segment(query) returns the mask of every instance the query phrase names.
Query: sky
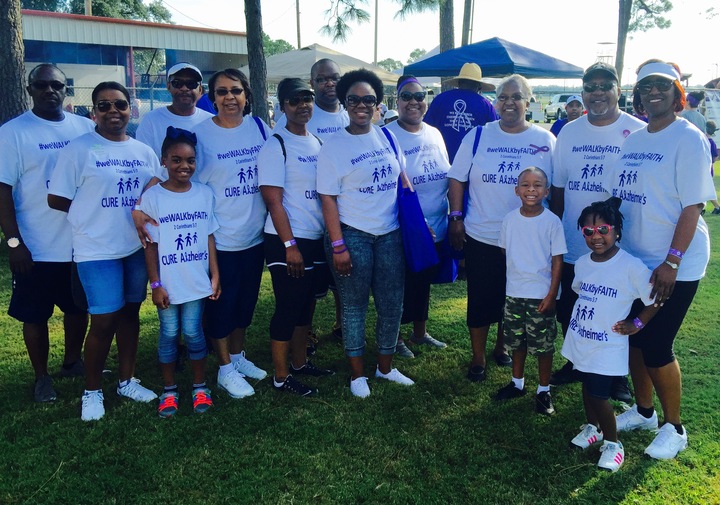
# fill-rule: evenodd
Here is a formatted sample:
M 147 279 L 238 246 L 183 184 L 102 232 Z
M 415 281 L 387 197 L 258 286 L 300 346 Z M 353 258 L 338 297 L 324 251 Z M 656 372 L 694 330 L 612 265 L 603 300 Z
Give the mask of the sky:
M 618 0 L 595 0 L 588 2 L 576 0 L 515 0 L 509 4 L 499 1 L 475 0 L 473 42 L 498 37 L 523 45 L 584 68 L 596 61 L 599 55 L 614 55 L 617 36 Z M 673 9 L 668 16 L 673 22 L 669 29 L 635 33 L 627 41 L 622 84 L 632 84 L 637 66 L 651 57 L 677 62 L 683 72 L 692 74 L 689 80 L 690 86 L 699 86 L 720 75 L 720 15 L 708 19 L 705 11 L 715 4 L 715 0 L 673 0 Z M 352 32 L 345 43 L 335 42 L 318 31 L 327 22 L 324 12 L 330 4 L 329 0 L 300 0 L 301 46 L 318 43 L 368 62 L 373 62 L 374 48 L 375 1 L 379 2 L 377 60 L 391 58 L 405 63 L 413 49 L 431 50 L 439 44 L 438 12 L 415 14 L 403 20 L 394 17 L 399 4 L 392 0 L 368 0 L 362 7 L 371 14 L 371 21 L 362 25 L 351 24 Z M 163 0 L 177 24 L 245 32 L 246 28 L 243 0 L 213 0 L 209 2 L 194 0 Z M 262 0 L 264 31 L 273 39 L 283 39 L 297 47 L 296 0 Z M 456 46 L 460 46 L 463 0 L 455 0 L 455 24 Z M 535 80 L 534 85 L 546 83 L 540 80 Z M 569 79 L 567 85 L 578 84 Z

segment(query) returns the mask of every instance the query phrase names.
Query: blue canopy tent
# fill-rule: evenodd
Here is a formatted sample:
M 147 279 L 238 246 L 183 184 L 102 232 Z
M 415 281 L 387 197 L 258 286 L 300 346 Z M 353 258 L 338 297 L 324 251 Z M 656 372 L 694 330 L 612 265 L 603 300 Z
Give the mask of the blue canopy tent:
M 480 66 L 484 77 L 500 77 L 516 73 L 528 78 L 581 78 L 584 72 L 582 68 L 514 43 L 495 37 L 469 45 L 453 49 L 404 67 L 404 73 L 419 76 L 457 76 L 463 64 L 470 62 L 476 63 Z

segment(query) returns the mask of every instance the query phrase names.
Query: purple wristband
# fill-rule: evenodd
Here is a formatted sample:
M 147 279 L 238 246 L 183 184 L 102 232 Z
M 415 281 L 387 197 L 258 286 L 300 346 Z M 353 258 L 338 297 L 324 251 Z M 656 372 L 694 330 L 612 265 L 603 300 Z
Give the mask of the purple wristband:
M 457 216 L 461 216 L 463 215 L 462 211 L 451 211 L 449 214 L 450 217 Z
M 633 321 L 634 326 L 638 329 L 642 329 L 644 326 L 644 325 L 638 316 Z
M 161 281 L 158 280 L 158 281 L 150 283 L 150 285 L 151 289 L 155 289 L 161 287 L 162 287 L 162 285 Z
M 349 250 L 348 249 L 347 247 L 341 248 L 343 249 L 337 251 L 333 251 L 333 254 L 341 254 Z
M 341 246 L 345 244 L 344 239 L 341 238 L 341 239 L 331 242 L 332 247 L 337 247 Z
M 682 260 L 684 253 L 678 250 L 679 249 L 670 248 L 668 252 L 668 255 L 674 256 Z

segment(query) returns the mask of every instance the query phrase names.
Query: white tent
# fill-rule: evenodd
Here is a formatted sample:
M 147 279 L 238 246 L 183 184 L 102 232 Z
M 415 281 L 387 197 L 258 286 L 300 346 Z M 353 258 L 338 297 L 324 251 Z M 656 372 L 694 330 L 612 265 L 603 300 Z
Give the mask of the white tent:
M 378 75 L 384 84 L 394 86 L 397 82 L 398 76 L 388 72 L 381 68 L 358 59 L 317 44 L 313 44 L 298 50 L 295 50 L 271 56 L 266 59 L 267 75 L 267 83 L 276 84 L 285 77 L 297 77 L 307 81 L 310 81 L 310 70 L 312 65 L 321 59 L 328 58 L 334 61 L 339 65 L 341 75 L 349 71 L 364 68 L 372 71 Z M 249 75 L 249 66 L 239 68 L 244 74 Z

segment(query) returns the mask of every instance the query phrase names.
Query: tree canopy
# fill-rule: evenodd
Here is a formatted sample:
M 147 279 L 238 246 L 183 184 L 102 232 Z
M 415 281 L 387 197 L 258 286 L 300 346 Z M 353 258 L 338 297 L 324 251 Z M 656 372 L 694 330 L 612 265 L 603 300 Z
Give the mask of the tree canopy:
M 653 28 L 665 29 L 671 27 L 671 21 L 663 16 L 672 9 L 673 7 L 671 0 L 619 0 L 618 37 L 616 52 L 616 60 L 615 65 L 619 78 L 622 79 L 622 75 L 624 63 L 624 55 L 628 33 L 639 31 L 646 31 Z
M 94 16 L 164 23 L 172 23 L 172 14 L 163 4 L 161 0 L 153 0 L 147 4 L 140 0 L 92 0 L 92 12 Z M 85 14 L 84 0 L 22 0 L 21 4 L 23 9 L 30 9 L 78 14 Z
M 267 34 L 263 32 L 262 37 L 265 56 L 267 57 L 291 51 L 295 49 L 290 43 L 282 39 L 274 40 L 270 38 Z
M 378 66 L 389 72 L 391 72 L 398 69 L 403 68 L 404 65 L 401 61 L 390 58 L 385 59 L 377 62 L 377 66 Z

